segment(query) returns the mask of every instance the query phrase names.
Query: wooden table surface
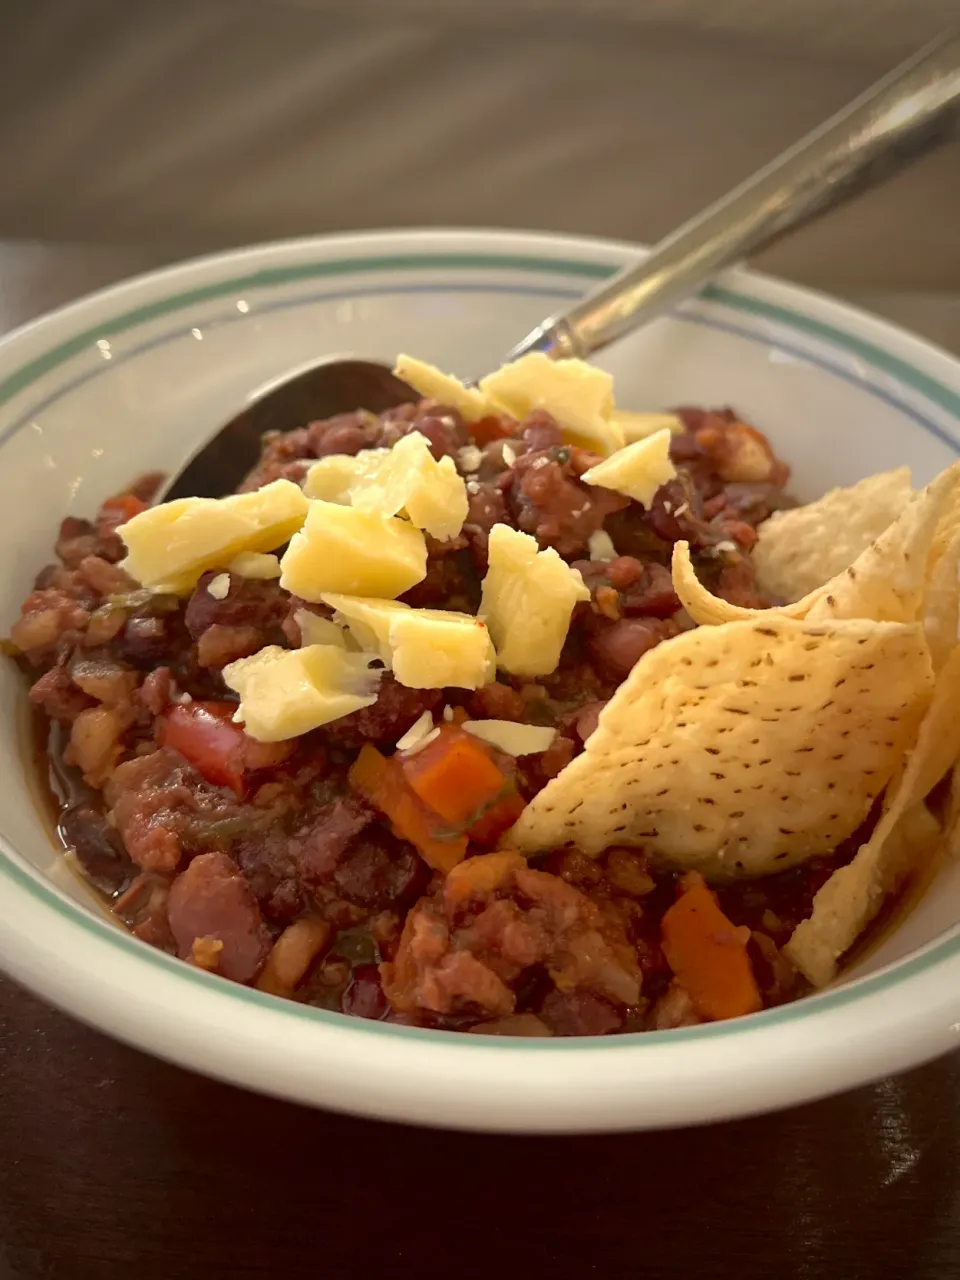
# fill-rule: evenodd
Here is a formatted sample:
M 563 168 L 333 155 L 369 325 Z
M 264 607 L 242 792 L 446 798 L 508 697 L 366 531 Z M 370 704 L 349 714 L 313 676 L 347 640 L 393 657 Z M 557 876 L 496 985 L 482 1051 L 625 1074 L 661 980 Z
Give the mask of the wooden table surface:
M 771 1117 L 671 1133 L 568 1138 L 490 1137 L 444 1133 L 356 1120 L 264 1099 L 150 1059 L 77 1023 L 0 977 L 0 1280 L 210 1280 L 301 1275 L 337 1280 L 388 1272 L 429 1278 L 477 1275 L 672 1279 L 803 1280 L 941 1279 L 960 1275 L 960 1057 L 953 1056 L 875 1086 Z M 0 245 L 0 327 L 165 256 L 143 252 Z M 905 306 L 911 320 L 946 342 L 960 338 L 957 300 L 913 298 Z

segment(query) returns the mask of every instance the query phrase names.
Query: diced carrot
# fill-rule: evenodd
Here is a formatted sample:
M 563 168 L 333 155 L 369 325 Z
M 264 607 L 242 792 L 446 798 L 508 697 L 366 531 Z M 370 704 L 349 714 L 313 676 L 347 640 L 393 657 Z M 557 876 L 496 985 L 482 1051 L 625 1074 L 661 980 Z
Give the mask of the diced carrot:
M 145 510 L 148 504 L 131 493 L 123 493 L 107 499 L 101 506 L 98 514 L 97 525 L 99 537 L 108 538 L 117 528 Z
M 403 773 L 420 800 L 451 826 L 463 829 L 481 817 L 486 809 L 504 791 L 508 780 L 482 743 L 455 725 L 445 723 L 436 739 L 403 761 Z
M 496 843 L 500 835 L 515 823 L 525 807 L 525 802 L 512 784 L 508 784 L 507 792 L 492 804 L 490 808 L 469 828 L 468 835 L 472 842 L 485 846 L 491 846 Z
M 371 804 L 385 814 L 396 834 L 414 845 L 426 863 L 434 869 L 446 874 L 466 856 L 467 838 L 461 835 L 444 835 L 437 831 L 438 821 L 421 802 L 407 781 L 399 760 L 385 757 L 369 743 L 364 745 L 349 772 L 350 785 Z
M 662 950 L 678 982 L 687 992 L 702 1016 L 717 1020 L 730 1018 L 758 1011 L 763 1005 L 747 952 L 749 929 L 736 927 L 723 913 L 715 896 L 698 873 L 690 872 L 682 880 L 680 896 L 664 915 L 661 922 Z

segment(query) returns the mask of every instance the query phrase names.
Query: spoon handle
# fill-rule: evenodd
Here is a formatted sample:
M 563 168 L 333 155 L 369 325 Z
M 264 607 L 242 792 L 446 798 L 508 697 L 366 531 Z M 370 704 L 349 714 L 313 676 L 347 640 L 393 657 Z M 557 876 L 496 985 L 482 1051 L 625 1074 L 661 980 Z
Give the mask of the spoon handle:
M 750 178 L 661 241 L 638 265 L 631 266 L 564 312 L 539 325 L 509 353 L 508 361 L 537 350 L 554 357 L 586 357 L 686 300 L 723 269 L 879 183 L 941 143 L 960 135 L 960 34 L 947 33 L 903 63 L 858 98 Z

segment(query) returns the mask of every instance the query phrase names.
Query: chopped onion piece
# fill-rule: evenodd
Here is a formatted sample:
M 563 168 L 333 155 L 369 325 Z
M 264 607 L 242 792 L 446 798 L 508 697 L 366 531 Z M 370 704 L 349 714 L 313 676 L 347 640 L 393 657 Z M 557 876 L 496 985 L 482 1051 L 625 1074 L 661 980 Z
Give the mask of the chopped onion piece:
M 600 529 L 591 534 L 588 540 L 589 557 L 592 562 L 604 562 L 614 559 L 617 555 L 615 547 L 611 538 L 604 530 Z

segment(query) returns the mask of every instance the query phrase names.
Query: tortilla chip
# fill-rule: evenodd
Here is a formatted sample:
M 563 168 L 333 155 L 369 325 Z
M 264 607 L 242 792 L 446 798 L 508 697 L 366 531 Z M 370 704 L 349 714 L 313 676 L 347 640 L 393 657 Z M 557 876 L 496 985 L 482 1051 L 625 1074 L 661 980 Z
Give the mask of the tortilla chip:
M 916 744 L 899 776 L 889 788 L 883 813 L 869 841 L 860 848 L 851 863 L 835 872 L 815 896 L 811 916 L 796 928 L 784 951 L 813 984 L 821 987 L 835 976 L 837 963 L 877 913 L 887 895 L 895 891 L 912 865 L 929 851 L 930 822 L 940 829 L 922 801 L 960 757 L 960 648 L 954 648 L 938 676 L 930 706 L 920 728 Z
M 756 609 L 735 605 L 715 595 L 697 578 L 690 554 L 689 545 L 685 540 L 674 544 L 671 567 L 674 590 L 683 608 L 697 625 L 721 625 L 728 622 L 758 620 L 776 616 L 801 618 L 809 605 L 808 599 L 773 609 Z
M 960 534 L 960 484 L 956 484 L 949 494 L 939 521 L 931 552 L 931 559 L 934 563 L 941 557 Z M 956 469 L 956 463 L 953 468 L 947 469 L 952 471 Z
M 893 622 L 913 622 L 921 616 L 929 568 L 933 562 L 935 540 L 947 515 L 952 513 L 960 487 L 960 464 L 952 465 L 925 488 L 909 498 L 902 512 L 850 565 L 798 601 L 768 610 L 748 609 L 731 604 L 713 595 L 695 576 L 687 542 L 679 542 L 674 547 L 672 569 L 675 590 L 690 618 L 702 625 L 775 616 L 801 618 L 810 621 L 859 618 Z
M 532 800 L 506 838 L 510 848 L 529 854 L 570 844 L 594 855 L 613 845 L 641 846 L 667 865 L 700 871 L 710 880 L 764 875 L 831 851 L 860 825 L 904 758 L 929 703 L 933 678 L 922 626 L 855 620 L 816 624 L 771 616 L 686 632 L 645 653 L 603 712 L 583 751 Z
M 771 515 L 760 527 L 758 541 L 753 554 L 759 580 L 765 590 L 786 601 L 797 601 L 831 579 L 848 566 L 901 514 L 912 494 L 910 468 L 901 468 L 869 477 L 848 488 L 835 488 L 813 503 Z
M 848 950 L 878 912 L 887 896 L 903 878 L 913 859 L 924 860 L 932 854 L 942 838 L 941 829 L 927 807 L 922 803 L 901 814 L 899 820 L 881 833 L 879 825 L 873 839 L 862 847 L 853 862 L 835 872 L 816 895 L 814 915 L 799 925 L 783 949 L 785 955 L 815 987 L 824 987 L 836 977 L 839 957 Z
M 929 563 L 935 536 L 942 517 L 952 503 L 960 475 L 960 464 L 954 464 L 912 497 L 898 518 L 846 569 L 820 588 L 804 616 L 809 621 L 837 618 L 868 617 L 880 621 L 908 622 L 921 618 Z
M 941 669 L 958 641 L 958 632 L 960 628 L 960 532 L 938 557 L 934 559 L 928 573 L 923 610 L 924 623 L 935 671 Z

